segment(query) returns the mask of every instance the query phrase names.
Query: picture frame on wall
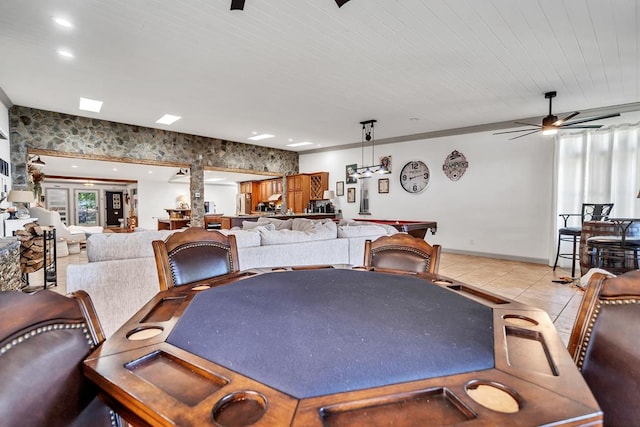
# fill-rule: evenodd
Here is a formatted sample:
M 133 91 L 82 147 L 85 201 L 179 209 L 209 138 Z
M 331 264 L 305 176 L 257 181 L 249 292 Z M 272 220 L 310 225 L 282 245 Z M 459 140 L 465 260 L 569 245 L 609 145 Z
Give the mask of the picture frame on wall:
M 344 196 L 344 181 L 337 181 L 336 184 L 336 195 L 339 196 Z
M 383 179 L 378 179 L 378 193 L 382 194 L 389 193 L 389 179 L 387 178 L 381 178 Z
M 357 171 L 357 164 L 349 164 L 351 165 L 346 165 L 345 169 L 346 177 L 346 183 L 349 184 L 356 184 L 358 179 L 352 176 L 351 175 Z
M 350 203 L 355 203 L 356 199 L 356 189 L 353 187 L 347 189 L 347 202 Z

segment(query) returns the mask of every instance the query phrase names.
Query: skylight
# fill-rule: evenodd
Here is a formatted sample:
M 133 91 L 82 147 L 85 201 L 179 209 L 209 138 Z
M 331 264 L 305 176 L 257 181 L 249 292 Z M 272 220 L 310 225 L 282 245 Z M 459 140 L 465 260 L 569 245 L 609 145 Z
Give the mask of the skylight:
M 156 121 L 156 123 L 168 125 L 170 125 L 177 121 L 177 120 L 181 119 L 181 116 L 177 116 L 168 114 L 166 114 Z
M 81 97 L 80 99 L 79 108 L 81 110 L 83 110 L 97 113 L 100 112 L 103 103 L 102 101 L 85 98 Z

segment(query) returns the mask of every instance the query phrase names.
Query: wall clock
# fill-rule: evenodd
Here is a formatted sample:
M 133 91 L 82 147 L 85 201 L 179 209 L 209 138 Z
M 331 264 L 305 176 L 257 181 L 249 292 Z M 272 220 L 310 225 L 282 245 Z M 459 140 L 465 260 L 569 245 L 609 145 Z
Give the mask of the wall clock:
M 424 162 L 416 160 L 417 161 L 411 161 L 405 164 L 400 173 L 400 182 L 404 190 L 410 193 L 415 194 L 420 193 L 426 189 L 429 183 L 430 177 L 430 170 Z

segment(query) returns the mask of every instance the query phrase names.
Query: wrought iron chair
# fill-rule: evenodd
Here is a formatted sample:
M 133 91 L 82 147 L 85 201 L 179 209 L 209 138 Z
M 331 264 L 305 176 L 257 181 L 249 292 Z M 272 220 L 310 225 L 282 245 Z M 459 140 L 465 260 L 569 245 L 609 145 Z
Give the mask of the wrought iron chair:
M 602 204 L 582 203 L 582 214 L 560 214 L 564 222 L 564 226 L 558 230 L 558 242 L 556 256 L 553 268 L 555 272 L 559 258 L 572 259 L 572 277 L 575 277 L 576 261 L 579 261 L 578 244 L 582 230 L 582 224 L 586 221 L 599 221 L 607 219 L 614 205 L 613 203 Z M 580 216 L 581 220 L 580 227 L 568 227 L 568 219 L 573 216 Z M 573 248 L 572 253 L 561 253 L 561 242 L 572 242 Z
M 403 233 L 399 233 L 389 236 L 382 236 L 373 241 L 369 240 L 365 240 L 364 264 L 364 268 L 382 269 L 420 273 L 424 272 L 437 273 L 439 265 L 439 258 L 441 249 L 440 245 L 431 245 L 422 239 Z
M 166 290 L 175 286 L 181 286 L 189 284 L 195 284 L 233 273 L 239 273 L 237 247 L 234 235 L 225 235 L 217 231 L 196 227 L 192 227 L 184 231 L 174 233 L 164 241 L 156 240 L 152 242 L 161 290 Z
M 616 277 L 596 273 L 590 278 L 569 340 L 568 349 L 604 413 L 604 425 L 636 426 L 640 417 L 640 407 L 637 403 L 636 398 L 640 392 L 640 330 L 637 326 L 640 321 L 640 270 L 635 270 Z
M 0 423 L 4 426 L 79 426 L 83 425 L 100 426 L 121 426 L 121 419 L 97 398 L 97 389 L 83 374 L 82 363 L 92 350 L 104 341 L 104 336 L 89 295 L 83 291 L 75 292 L 70 298 L 46 289 L 32 294 L 12 291 L 0 292 L 0 395 Z

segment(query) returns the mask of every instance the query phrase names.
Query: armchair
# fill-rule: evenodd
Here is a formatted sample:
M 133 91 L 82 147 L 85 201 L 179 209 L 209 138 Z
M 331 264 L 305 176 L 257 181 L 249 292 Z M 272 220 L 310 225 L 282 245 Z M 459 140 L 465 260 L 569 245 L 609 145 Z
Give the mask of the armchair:
M 86 233 L 83 231 L 72 230 L 63 223 L 58 212 L 48 210 L 37 206 L 29 207 L 30 217 L 38 219 L 38 223 L 39 225 L 55 227 L 57 238 L 62 239 L 68 242 L 70 241 L 75 242 L 86 240 Z

